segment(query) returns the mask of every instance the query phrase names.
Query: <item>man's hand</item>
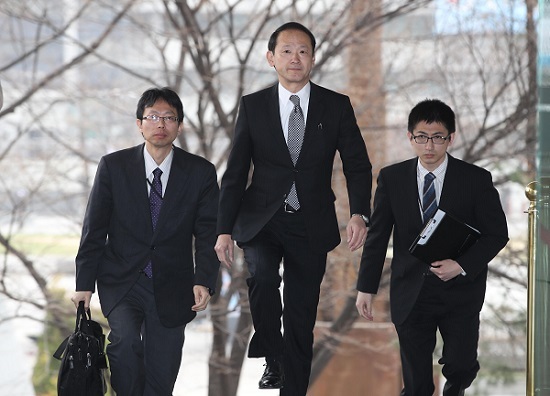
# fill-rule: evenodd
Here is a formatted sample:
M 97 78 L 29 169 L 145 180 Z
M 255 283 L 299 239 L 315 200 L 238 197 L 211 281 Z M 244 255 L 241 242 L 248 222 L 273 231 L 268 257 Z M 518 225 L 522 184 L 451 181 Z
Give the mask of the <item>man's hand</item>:
M 373 321 L 372 305 L 373 295 L 368 293 L 358 292 L 356 302 L 356 307 L 360 315 L 364 318 L 370 321 Z
M 234 254 L 234 243 L 232 239 L 230 234 L 220 234 L 217 239 L 214 249 L 216 252 L 219 261 L 228 268 L 231 268 L 233 262 Z
M 84 301 L 84 306 L 85 310 L 89 310 L 90 306 L 90 303 L 92 295 L 92 291 L 76 291 L 71 298 L 71 299 L 77 309 L 80 301 Z
M 445 259 L 447 260 L 437 261 L 432 263 L 430 270 L 433 273 L 443 281 L 446 282 L 452 279 L 461 274 L 463 270 L 461 266 L 455 261 L 450 259 Z
M 199 285 L 194 285 L 193 290 L 195 301 L 195 305 L 191 306 L 193 311 L 197 312 L 205 310 L 211 297 L 208 290 L 205 286 Z
M 350 219 L 346 228 L 347 236 L 347 242 L 349 247 L 351 251 L 355 251 L 364 245 L 367 233 L 367 228 L 364 221 L 361 216 L 352 216 Z

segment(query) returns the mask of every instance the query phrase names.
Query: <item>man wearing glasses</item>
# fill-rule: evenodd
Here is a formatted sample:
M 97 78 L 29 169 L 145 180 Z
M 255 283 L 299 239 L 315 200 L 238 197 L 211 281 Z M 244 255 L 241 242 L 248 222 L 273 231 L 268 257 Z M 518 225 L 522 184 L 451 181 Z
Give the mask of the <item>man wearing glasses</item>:
M 136 124 L 145 141 L 144 144 L 106 155 L 100 160 L 85 215 L 81 240 L 76 260 L 76 291 L 71 299 L 76 307 L 81 300 L 89 308 L 91 296 L 97 285 L 102 311 L 110 326 L 109 342 L 107 349 L 111 373 L 111 385 L 118 396 L 171 395 L 181 363 L 185 325 L 206 308 L 215 287 L 219 268 L 219 262 L 214 251 L 218 199 L 219 193 L 215 168 L 210 162 L 174 146 L 173 142 L 183 130 L 183 106 L 177 94 L 168 88 L 145 90 L 138 103 Z
M 464 395 L 464 391 L 474 380 L 479 369 L 477 350 L 479 330 L 479 314 L 484 301 L 488 264 L 508 242 L 507 224 L 497 191 L 493 185 L 491 175 L 488 171 L 455 158 L 446 152 L 455 138 L 455 115 L 449 106 L 438 100 L 426 100 L 417 104 L 409 115 L 407 136 L 417 157 L 385 168 L 380 171 L 369 232 L 364 247 L 358 276 L 356 304 L 359 314 L 368 320 L 373 320 L 372 299 L 378 290 L 390 236 L 393 232 L 393 257 L 391 263 L 390 302 L 391 316 L 399 338 L 404 386 L 401 396 L 428 396 L 434 393 L 433 372 L 433 354 L 436 343 L 436 331 L 440 332 L 444 345 L 439 363 L 443 365 L 442 372 L 446 379 L 443 396 Z M 477 243 L 460 256 L 425 264 L 409 252 L 409 248 L 423 227 L 438 207 L 480 231 L 481 235 Z M 425 200 L 427 195 L 433 195 L 434 200 Z

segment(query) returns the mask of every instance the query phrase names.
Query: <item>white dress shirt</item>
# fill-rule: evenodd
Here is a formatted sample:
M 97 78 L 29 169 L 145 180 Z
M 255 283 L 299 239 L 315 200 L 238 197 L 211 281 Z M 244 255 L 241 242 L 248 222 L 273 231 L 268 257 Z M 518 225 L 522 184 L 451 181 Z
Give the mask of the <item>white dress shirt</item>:
M 160 165 L 157 165 L 155 161 L 152 157 L 148 152 L 146 148 L 144 147 L 145 173 L 147 182 L 148 193 L 150 193 L 151 184 L 154 177 L 153 172 L 157 167 L 161 169 L 162 172 L 161 177 L 162 192 L 162 196 L 164 196 L 166 189 L 167 184 L 169 177 L 171 165 L 173 157 L 173 150 L 171 150 L 167 157 L 163 161 Z
M 281 84 L 278 85 L 279 107 L 280 111 L 281 123 L 285 140 L 288 141 L 288 131 L 289 117 L 291 112 L 294 108 L 294 104 L 290 100 L 290 95 L 297 95 L 300 99 L 300 106 L 302 110 L 304 117 L 304 122 L 307 123 L 307 117 L 310 94 L 311 90 L 311 86 L 309 82 L 297 93 L 292 93 L 284 88 Z

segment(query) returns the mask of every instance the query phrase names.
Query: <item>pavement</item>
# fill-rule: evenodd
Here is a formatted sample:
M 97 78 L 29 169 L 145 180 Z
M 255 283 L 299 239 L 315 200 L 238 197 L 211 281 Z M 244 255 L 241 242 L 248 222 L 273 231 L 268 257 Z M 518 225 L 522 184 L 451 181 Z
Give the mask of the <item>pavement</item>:
M 36 360 L 37 352 L 35 342 L 30 338 L 40 333 L 40 327 L 36 322 L 25 319 L 20 319 L 0 324 L 0 395 L 21 396 L 36 396 L 32 386 L 32 370 Z M 187 325 L 186 334 L 181 370 L 175 387 L 173 396 L 208 396 L 208 361 L 211 345 L 211 328 L 208 320 Z M 264 368 L 262 359 L 245 359 L 237 396 L 278 396 L 278 390 L 263 390 L 259 391 L 257 385 Z M 525 396 L 525 386 L 522 382 L 505 386 L 493 386 L 485 384 L 480 392 L 468 391 L 469 395 L 498 396 Z
M 37 348 L 33 338 L 39 337 L 43 333 L 41 322 L 41 312 L 29 310 L 23 312 L 22 308 L 0 295 L 0 319 L 16 311 L 38 320 L 20 319 L 0 322 L 0 395 L 19 396 L 36 396 L 32 386 L 32 373 L 37 357 Z M 191 322 L 186 328 L 186 337 L 181 368 L 175 387 L 173 396 L 208 396 L 208 361 L 211 349 L 212 335 L 211 321 L 203 318 Z M 264 359 L 250 359 L 246 358 L 244 362 L 237 396 L 274 396 L 279 394 L 278 390 L 258 390 L 258 381 L 264 369 Z M 480 379 L 474 383 L 475 388 L 470 389 L 467 394 L 473 396 L 525 396 L 525 382 L 521 380 L 514 384 L 500 385 L 489 384 Z M 56 278 L 56 287 L 65 287 L 69 291 L 72 287 L 72 276 Z M 17 285 L 24 291 L 26 282 L 22 278 L 16 280 Z M 95 309 L 100 307 L 95 294 L 91 302 Z
M 0 395 L 19 396 L 36 396 L 32 384 L 33 368 L 37 358 L 38 349 L 33 339 L 41 335 L 43 327 L 40 322 L 40 312 L 31 313 L 30 316 L 36 317 L 39 321 L 28 319 L 16 319 L 0 323 Z M 175 387 L 173 396 L 208 396 L 208 361 L 211 349 L 212 333 L 211 324 L 207 319 L 192 321 L 187 327 L 181 369 Z M 262 359 L 245 359 L 241 376 L 240 385 L 237 396 L 257 396 L 259 391 L 257 385 L 264 368 Z M 11 312 L 17 307 L 13 302 L 0 295 L 0 318 Z M 261 396 L 270 396 L 279 395 L 277 390 L 261 390 Z
M 37 323 L 30 320 L 15 320 L 0 324 L 0 395 L 21 396 L 35 396 L 32 384 L 32 373 L 37 354 L 37 350 L 35 342 L 27 336 L 41 328 L 35 324 Z M 0 309 L 4 306 L 0 303 Z
M 18 319 L 0 324 L 0 395 L 19 396 L 36 396 L 32 384 L 32 373 L 37 355 L 37 348 L 35 342 L 31 339 L 41 332 L 41 326 L 37 322 L 25 319 Z M 207 321 L 201 323 L 188 325 L 181 368 L 175 388 L 173 396 L 208 396 L 208 359 L 210 354 L 211 340 L 211 329 Z M 246 359 L 243 368 L 238 396 L 258 396 L 257 383 L 264 369 L 262 359 Z M 278 395 L 278 390 L 263 390 L 261 396 L 271 396 Z

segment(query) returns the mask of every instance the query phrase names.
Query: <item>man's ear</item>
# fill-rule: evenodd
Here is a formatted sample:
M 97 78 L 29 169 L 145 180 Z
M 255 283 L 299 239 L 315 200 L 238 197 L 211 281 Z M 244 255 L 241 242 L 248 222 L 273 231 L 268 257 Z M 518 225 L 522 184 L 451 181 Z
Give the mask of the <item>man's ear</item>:
M 138 119 L 136 119 L 136 124 L 139 130 L 140 134 L 144 137 L 142 129 L 142 120 Z
M 455 132 L 451 133 L 449 135 L 449 145 L 453 143 L 455 138 Z
M 266 58 L 268 62 L 268 63 L 271 67 L 275 67 L 274 60 L 274 56 L 273 52 L 272 52 L 268 50 L 266 54 Z

